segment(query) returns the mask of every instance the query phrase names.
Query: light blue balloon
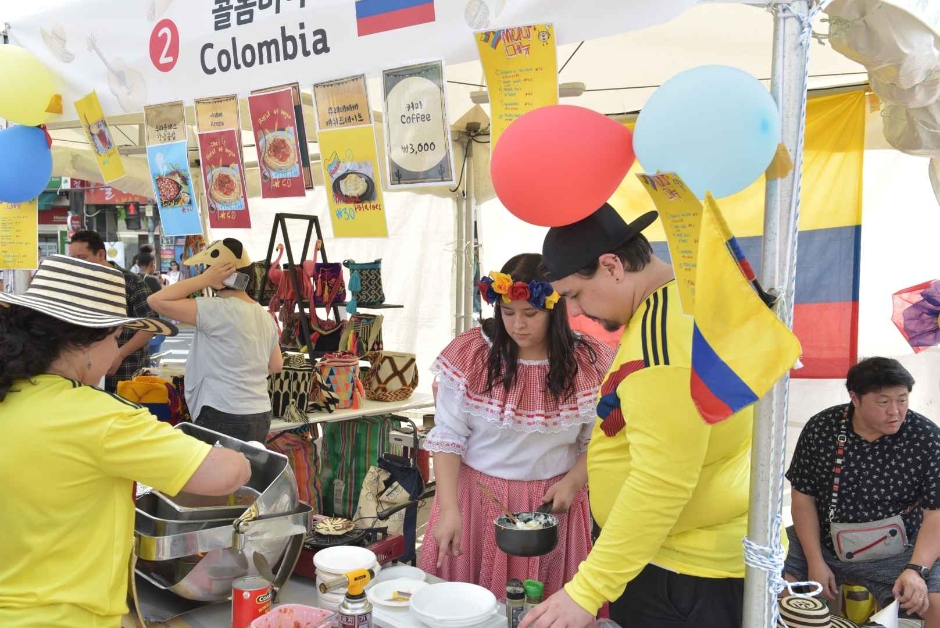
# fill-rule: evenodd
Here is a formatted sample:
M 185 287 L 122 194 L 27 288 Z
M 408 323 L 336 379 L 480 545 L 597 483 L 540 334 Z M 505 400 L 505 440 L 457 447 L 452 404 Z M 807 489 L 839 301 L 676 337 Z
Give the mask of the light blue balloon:
M 639 162 L 647 173 L 676 172 L 699 198 L 703 198 L 707 189 L 717 198 L 726 197 L 746 188 L 759 178 L 772 161 L 780 141 L 780 116 L 775 102 L 766 88 L 751 75 L 738 69 L 725 66 L 702 66 L 684 72 L 670 79 L 657 89 L 642 109 L 635 125 L 634 149 Z
M 48 184 L 52 173 L 52 156 L 43 130 L 37 127 L 21 126 L 14 126 L 0 132 L 0 202 L 19 203 L 30 201 L 38 197 Z

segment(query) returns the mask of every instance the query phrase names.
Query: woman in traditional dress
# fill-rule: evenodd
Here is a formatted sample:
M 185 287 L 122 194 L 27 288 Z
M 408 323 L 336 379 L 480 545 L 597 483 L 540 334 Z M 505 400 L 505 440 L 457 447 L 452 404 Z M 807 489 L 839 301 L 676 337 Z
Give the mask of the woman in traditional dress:
M 596 418 L 596 395 L 614 356 L 612 349 L 590 337 L 577 335 L 570 329 L 565 305 L 540 271 L 541 255 L 524 253 L 509 260 L 499 273 L 492 273 L 479 284 L 483 298 L 495 308 L 495 317 L 456 338 L 440 355 L 431 368 L 437 377 L 435 426 L 426 438 L 425 449 L 433 452 L 437 490 L 421 553 L 420 565 L 425 571 L 451 581 L 471 582 L 486 587 L 503 600 L 507 579 L 537 579 L 544 583 L 546 596 L 558 590 L 574 573 L 591 548 L 591 521 L 586 487 L 586 450 Z M 527 558 L 509 556 L 497 549 L 493 522 L 501 513 L 477 486 L 482 484 L 512 512 L 531 512 L 549 501 L 559 521 L 558 546 L 546 556 Z

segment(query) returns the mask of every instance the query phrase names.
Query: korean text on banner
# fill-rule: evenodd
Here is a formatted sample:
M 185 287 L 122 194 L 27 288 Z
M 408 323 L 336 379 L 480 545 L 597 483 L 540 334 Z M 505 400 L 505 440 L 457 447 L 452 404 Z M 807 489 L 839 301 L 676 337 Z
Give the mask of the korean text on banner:
M 201 166 L 207 203 L 209 220 L 211 228 L 247 228 L 251 227 L 243 164 L 240 158 L 237 135 L 234 129 L 220 131 L 206 132 L 198 134 Z
M 269 93 L 248 96 L 249 108 L 261 175 L 262 198 L 305 197 L 304 177 L 301 170 L 300 149 L 298 138 L 298 130 L 295 122 L 294 101 L 291 88 Z
M 529 111 L 558 103 L 557 62 L 556 45 L 553 24 L 539 24 L 475 33 L 478 50 L 485 73 L 492 114 L 491 149 L 495 146 L 501 134 L 510 123 Z
M 146 145 L 163 144 L 187 140 L 186 125 L 183 102 L 179 101 L 161 104 L 144 106 L 144 113 L 146 133 Z
M 236 94 L 211 98 L 196 99 L 194 103 L 197 131 L 201 132 L 218 131 L 228 129 L 240 130 L 239 104 Z
M 372 124 L 372 120 L 365 75 L 358 75 L 336 80 L 319 83 L 313 86 L 313 93 L 317 115 L 317 125 L 320 130 Z
M 383 71 L 383 82 L 385 133 L 389 183 L 393 187 L 429 184 L 452 184 L 455 178 L 445 97 L 445 80 L 443 62 L 437 61 Z
M 38 200 L 33 200 L 28 202 L 15 204 L 0 202 L 0 269 L 17 270 L 34 270 L 39 266 L 38 223 Z
M 152 182 L 161 220 L 163 236 L 202 234 L 202 226 L 197 201 L 193 187 L 188 161 L 187 141 L 147 146 L 147 153 Z
M 107 123 L 96 92 L 92 92 L 74 103 L 83 127 L 98 164 L 104 183 L 110 183 L 119 179 L 125 175 L 125 170 L 115 143 Z
M 653 175 L 638 174 L 640 181 L 646 189 L 655 204 L 664 228 L 676 277 L 682 311 L 688 315 L 693 315 L 699 240 L 703 208 L 701 203 L 675 173 Z
M 272 93 L 284 89 L 290 89 L 293 101 L 294 120 L 297 131 L 297 137 L 300 157 L 301 167 L 305 189 L 314 189 L 306 130 L 305 119 L 303 112 L 301 94 L 299 83 L 290 83 L 292 84 L 282 85 L 252 92 L 254 94 Z
M 371 125 L 351 128 L 323 131 L 318 135 L 325 182 L 329 189 L 327 194 L 334 237 L 387 237 L 388 233 L 381 183 L 378 167 L 374 131 Z

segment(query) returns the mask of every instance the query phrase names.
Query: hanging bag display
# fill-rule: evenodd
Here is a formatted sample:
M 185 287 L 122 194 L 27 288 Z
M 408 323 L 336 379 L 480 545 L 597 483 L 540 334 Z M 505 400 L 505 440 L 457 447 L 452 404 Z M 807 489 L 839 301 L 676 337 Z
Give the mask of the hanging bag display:
M 323 247 L 322 241 L 317 240 L 314 250 L 314 261 L 311 276 L 314 288 L 313 300 L 317 307 L 327 307 L 335 303 L 346 302 L 346 287 L 341 263 L 318 262 L 317 260 Z M 305 263 L 305 268 L 310 271 L 309 265 Z
M 898 556 L 905 551 L 909 543 L 906 529 L 902 516 L 913 511 L 920 504 L 915 504 L 901 514 L 871 522 L 849 523 L 839 523 L 835 521 L 840 485 L 840 478 L 845 458 L 847 435 L 851 420 L 850 405 L 848 405 L 843 414 L 841 429 L 836 441 L 836 453 L 833 473 L 832 494 L 829 511 L 830 533 L 836 554 L 841 561 L 858 563 L 871 561 Z
M 339 351 L 342 345 L 341 341 L 346 322 L 337 319 L 338 315 L 333 305 L 338 296 L 339 285 L 334 285 L 334 292 L 328 295 L 324 306 L 325 316 L 322 320 L 319 316 L 318 308 L 310 307 L 310 331 L 311 337 L 310 341 L 316 351 L 333 352 Z M 333 315 L 333 321 L 329 318 Z
M 342 338 L 340 342 L 340 349 L 360 357 L 372 352 L 381 351 L 383 347 L 382 334 L 383 315 L 361 314 L 351 314 L 349 320 L 345 322 Z
M 352 260 L 347 260 L 342 263 L 350 272 L 349 290 L 353 293 L 347 305 L 347 311 L 351 314 L 356 313 L 358 307 L 375 307 L 385 303 L 385 298 L 381 275 L 381 258 L 370 263 L 357 263 Z
M 358 409 L 364 396 L 363 385 L 359 378 L 359 357 L 348 353 L 341 352 L 326 355 L 317 362 L 317 368 L 324 384 L 330 389 L 337 399 L 336 409 Z
M 269 394 L 272 405 L 272 417 L 277 418 L 285 418 L 289 406 L 294 405 L 300 409 L 306 409 L 309 404 L 311 390 L 314 383 L 314 367 L 300 354 L 293 353 L 289 354 L 285 353 L 283 357 L 283 365 L 282 372 L 269 376 Z
M 383 351 L 376 353 L 371 353 L 365 357 L 370 363 L 370 368 L 361 375 L 366 398 L 370 400 L 384 402 L 396 402 L 403 401 L 411 397 L 419 383 L 419 374 L 415 354 L 398 352 Z

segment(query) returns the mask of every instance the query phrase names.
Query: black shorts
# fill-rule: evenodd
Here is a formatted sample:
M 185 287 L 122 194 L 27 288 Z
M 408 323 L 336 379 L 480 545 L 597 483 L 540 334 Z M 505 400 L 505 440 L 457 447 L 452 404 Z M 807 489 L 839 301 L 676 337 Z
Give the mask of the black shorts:
M 705 578 L 680 574 L 663 569 L 654 565 L 647 565 L 637 578 L 630 582 L 622 596 L 610 604 L 610 618 L 624 628 L 738 628 L 742 625 L 744 580 L 735 578 Z
M 194 422 L 198 426 L 221 433 L 246 442 L 255 441 L 265 444 L 272 419 L 272 412 L 268 412 L 256 414 L 242 415 L 236 415 L 220 411 L 208 406 L 204 406 Z

